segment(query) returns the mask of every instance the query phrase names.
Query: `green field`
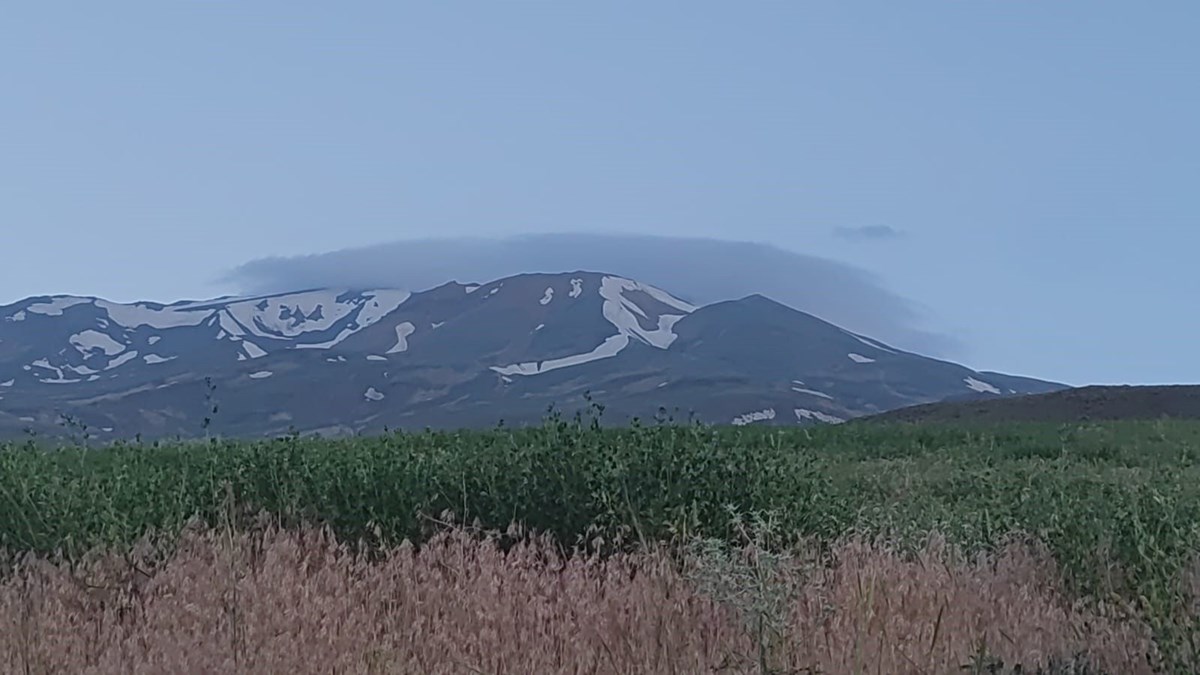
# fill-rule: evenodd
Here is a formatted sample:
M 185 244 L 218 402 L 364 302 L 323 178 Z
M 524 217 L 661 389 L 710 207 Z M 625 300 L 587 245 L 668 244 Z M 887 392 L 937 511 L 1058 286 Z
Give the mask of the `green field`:
M 98 544 L 128 544 L 150 530 L 173 533 L 195 515 L 215 524 L 228 517 L 231 493 L 243 515 L 264 510 L 288 524 L 303 520 L 327 524 L 349 539 L 420 540 L 446 511 L 459 521 L 502 530 L 514 521 L 553 534 L 566 545 L 597 536 L 662 540 L 682 531 L 707 536 L 727 535 L 730 506 L 741 512 L 773 512 L 782 533 L 825 540 L 858 531 L 913 543 L 933 529 L 970 549 L 990 546 L 1016 530 L 1050 544 L 1072 581 L 1095 591 L 1093 555 L 1102 548 L 1140 576 L 1169 571 L 1200 545 L 1200 423 L 1160 422 L 1076 426 L 1026 425 L 979 429 L 848 426 L 801 430 L 668 426 L 613 430 L 562 421 L 526 430 L 409 434 L 329 441 L 287 438 L 256 442 L 209 442 L 44 451 L 29 443 L 0 446 L 0 549 L 76 554 Z
M 170 536 L 196 515 L 214 525 L 250 522 L 264 512 L 283 524 L 326 523 L 342 538 L 384 545 L 406 539 L 422 541 L 447 520 L 503 531 L 513 522 L 550 533 L 566 546 L 603 540 L 607 546 L 693 537 L 730 537 L 730 512 L 771 514 L 778 537 L 830 543 L 856 533 L 914 547 L 933 531 L 969 551 L 993 548 L 1016 534 L 1036 537 L 1053 551 L 1068 588 L 1083 598 L 1123 598 L 1149 615 L 1162 640 L 1192 640 L 1197 632 L 1180 624 L 1189 600 L 1179 580 L 1200 550 L 1200 422 L 1133 422 L 1092 425 L 1017 425 L 969 429 L 854 424 L 816 429 L 724 428 L 657 426 L 613 430 L 577 422 L 551 421 L 536 429 L 412 434 L 340 440 L 289 438 L 255 442 L 222 441 L 47 450 L 30 443 L 0 445 L 0 547 L 10 552 L 63 553 L 70 558 L 98 545 L 125 546 L 151 531 Z

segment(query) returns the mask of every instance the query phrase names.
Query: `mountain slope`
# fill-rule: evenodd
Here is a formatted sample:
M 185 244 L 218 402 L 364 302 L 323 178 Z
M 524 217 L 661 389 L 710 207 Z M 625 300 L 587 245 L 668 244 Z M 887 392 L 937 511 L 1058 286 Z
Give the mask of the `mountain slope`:
M 960 395 L 997 396 L 1056 390 L 1062 385 L 985 373 L 895 349 L 760 296 L 696 307 L 656 287 L 597 272 L 526 274 L 481 284 L 448 283 L 426 291 L 323 289 L 267 296 L 227 298 L 198 302 L 118 304 L 95 298 L 63 296 L 31 298 L 0 309 L 0 435 L 11 435 L 16 424 L 53 434 L 63 414 L 82 421 L 101 437 L 193 435 L 203 432 L 244 435 L 273 434 L 290 429 L 350 434 L 392 427 L 452 427 L 537 422 L 552 404 L 569 411 L 584 405 L 585 393 L 607 407 L 606 419 L 617 423 L 654 416 L 660 408 L 717 423 L 826 423 Z
M 861 419 L 863 423 L 878 422 L 932 423 L 984 423 L 1034 422 L 1067 423 L 1126 420 L 1185 419 L 1200 419 L 1200 385 L 1172 385 L 1168 386 L 1091 386 L 1027 396 L 968 401 L 950 401 L 908 407 Z

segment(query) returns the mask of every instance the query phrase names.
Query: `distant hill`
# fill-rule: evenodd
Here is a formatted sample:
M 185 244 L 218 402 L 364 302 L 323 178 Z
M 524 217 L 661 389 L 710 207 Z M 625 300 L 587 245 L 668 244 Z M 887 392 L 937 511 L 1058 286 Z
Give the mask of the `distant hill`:
M 1035 422 L 1065 423 L 1128 420 L 1179 419 L 1200 419 L 1200 385 L 1173 385 L 1169 386 L 1090 386 L 1040 394 L 965 401 L 950 401 L 906 407 L 862 418 L 855 422 L 952 423 L 982 423 Z
M 586 407 L 585 393 L 605 407 L 604 421 L 617 424 L 654 418 L 661 408 L 679 420 L 691 417 L 708 423 L 791 425 L 839 423 L 850 418 L 963 395 L 987 398 L 1058 390 L 1065 385 L 980 371 L 896 349 L 759 295 L 696 307 L 664 290 L 626 278 L 582 271 L 564 274 L 525 274 L 478 284 L 449 283 L 418 293 L 392 289 L 319 289 L 272 295 L 171 303 L 117 303 L 90 297 L 60 296 L 30 298 L 0 309 L 0 437 L 63 433 L 63 415 L 79 421 L 97 439 L 199 435 L 256 436 L 296 431 L 329 434 L 367 433 L 385 429 L 484 427 L 541 422 L 551 404 L 567 414 Z

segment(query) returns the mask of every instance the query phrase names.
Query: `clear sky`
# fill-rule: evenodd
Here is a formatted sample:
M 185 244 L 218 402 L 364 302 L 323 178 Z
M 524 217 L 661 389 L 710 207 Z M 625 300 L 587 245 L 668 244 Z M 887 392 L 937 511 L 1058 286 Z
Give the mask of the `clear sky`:
M 0 304 L 34 294 L 71 293 L 166 301 L 240 291 L 229 271 L 257 258 L 321 253 L 406 239 L 553 232 L 707 237 L 765 243 L 872 272 L 887 290 L 924 308 L 926 327 L 962 341 L 968 365 L 1081 383 L 1200 382 L 1200 271 L 1200 2 L 1186 1 L 704 2 L 154 2 L 12 2 L 0 18 Z

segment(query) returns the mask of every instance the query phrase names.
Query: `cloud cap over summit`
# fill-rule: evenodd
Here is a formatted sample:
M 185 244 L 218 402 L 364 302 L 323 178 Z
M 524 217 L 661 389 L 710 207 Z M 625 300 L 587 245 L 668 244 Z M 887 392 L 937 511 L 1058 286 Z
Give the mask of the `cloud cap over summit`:
M 466 237 L 417 239 L 299 256 L 262 258 L 243 263 L 223 278 L 245 293 L 270 293 L 322 287 L 427 289 L 455 279 L 465 283 L 535 272 L 552 273 L 585 270 L 616 274 L 652 284 L 697 304 L 735 299 L 758 293 L 858 333 L 865 334 L 906 350 L 937 356 L 961 355 L 964 349 L 955 339 L 922 326 L 925 314 L 917 304 L 886 289 L 875 275 L 856 267 L 829 259 L 785 250 L 769 244 L 699 238 L 620 234 L 607 235 L 565 233 L 520 235 L 498 238 Z

